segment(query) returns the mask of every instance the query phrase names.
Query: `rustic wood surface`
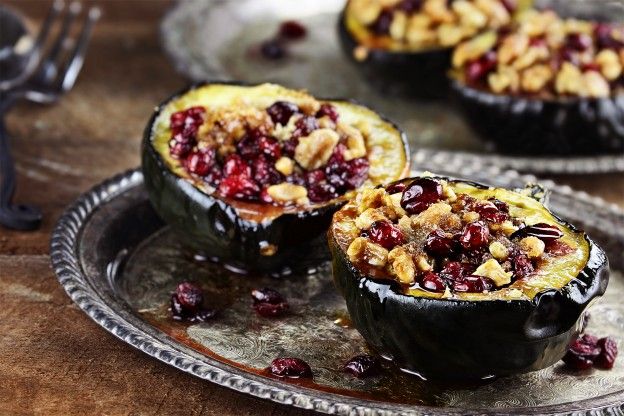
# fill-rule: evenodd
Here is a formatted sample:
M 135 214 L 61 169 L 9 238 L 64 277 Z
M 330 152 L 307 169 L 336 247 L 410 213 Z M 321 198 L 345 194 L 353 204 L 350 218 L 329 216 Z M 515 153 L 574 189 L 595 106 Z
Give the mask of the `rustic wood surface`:
M 17 200 L 37 204 L 43 209 L 44 221 L 40 231 L 25 233 L 0 229 L 0 414 L 21 415 L 35 414 L 58 415 L 104 414 L 111 415 L 162 415 L 166 414 L 221 415 L 296 415 L 309 413 L 249 397 L 198 379 L 167 366 L 121 342 L 96 325 L 71 302 L 59 285 L 49 265 L 48 247 L 50 231 L 63 209 L 81 193 L 103 179 L 121 171 L 138 166 L 140 140 L 144 124 L 155 103 L 185 85 L 186 81 L 176 74 L 162 52 L 158 38 L 158 22 L 169 3 L 161 1 L 110 1 L 102 4 L 104 16 L 96 28 L 84 68 L 76 86 L 58 105 L 47 107 L 23 104 L 14 109 L 8 119 L 17 166 L 19 185 Z M 599 175 L 580 177 L 553 177 L 557 181 L 600 196 L 624 207 L 624 175 Z M 31 17 L 34 26 L 45 16 L 49 1 L 2 1 Z

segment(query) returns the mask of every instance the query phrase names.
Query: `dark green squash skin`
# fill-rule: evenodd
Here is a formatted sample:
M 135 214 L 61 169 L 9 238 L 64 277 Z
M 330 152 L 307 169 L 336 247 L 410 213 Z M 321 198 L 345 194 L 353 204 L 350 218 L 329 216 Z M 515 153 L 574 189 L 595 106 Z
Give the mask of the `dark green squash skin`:
M 365 276 L 353 265 L 338 245 L 330 231 L 328 235 L 335 284 L 345 299 L 352 322 L 370 346 L 385 358 L 390 359 L 402 369 L 433 379 L 475 379 L 516 374 L 542 369 L 554 364 L 563 357 L 569 344 L 579 334 L 584 318 L 584 311 L 593 299 L 604 294 L 609 280 L 608 261 L 605 252 L 586 236 L 590 250 L 588 262 L 577 278 L 558 290 L 553 289 L 540 292 L 531 300 L 511 300 L 473 301 L 416 297 L 402 294 L 397 283 Z M 574 226 L 561 222 L 575 231 Z
M 451 85 L 453 99 L 464 114 L 465 118 L 472 127 L 484 140 L 493 142 L 500 150 L 511 154 L 560 155 L 581 155 L 624 152 L 624 93 L 609 98 L 593 99 L 542 100 L 508 95 L 499 95 L 467 86 L 455 79 Z
M 445 48 L 426 50 L 419 52 L 395 52 L 378 49 L 371 49 L 365 61 L 356 61 L 353 55 L 353 50 L 359 45 L 349 32 L 344 23 L 344 10 L 338 20 L 338 36 L 343 50 L 371 84 L 377 89 L 386 93 L 424 99 L 438 99 L 447 97 L 449 92 L 449 81 L 447 73 L 451 65 L 452 48 Z
M 181 241 L 191 249 L 241 271 L 276 272 L 303 257 L 328 258 L 328 253 L 311 252 L 312 240 L 322 235 L 327 230 L 334 212 L 338 210 L 346 201 L 343 196 L 309 210 L 282 214 L 276 218 L 259 223 L 241 218 L 232 206 L 217 197 L 204 193 L 189 182 L 170 171 L 165 162 L 151 143 L 152 126 L 162 110 L 169 103 L 193 89 L 209 84 L 208 82 L 193 85 L 173 95 L 158 106 L 145 129 L 142 145 L 142 168 L 145 186 L 150 200 L 157 213 L 176 233 Z M 262 255 L 260 243 L 264 241 L 276 246 L 278 250 L 273 256 Z M 403 142 L 407 165 L 409 166 L 409 151 L 406 137 L 402 131 L 392 124 L 400 134 Z M 218 84 L 246 85 L 245 84 L 219 81 Z

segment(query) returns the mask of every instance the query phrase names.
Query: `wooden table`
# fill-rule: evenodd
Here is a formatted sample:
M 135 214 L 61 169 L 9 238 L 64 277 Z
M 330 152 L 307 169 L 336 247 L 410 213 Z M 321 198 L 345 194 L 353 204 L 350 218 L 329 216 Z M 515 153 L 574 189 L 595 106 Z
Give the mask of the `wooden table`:
M 221 415 L 299 415 L 308 413 L 246 396 L 201 380 L 167 366 L 121 342 L 95 324 L 71 302 L 59 285 L 49 265 L 49 233 L 64 208 L 81 193 L 104 178 L 139 165 L 139 145 L 144 124 L 155 103 L 186 84 L 185 80 L 175 73 L 161 51 L 158 38 L 158 22 L 169 3 L 160 1 L 104 2 L 104 16 L 96 28 L 84 68 L 76 86 L 59 104 L 52 107 L 21 105 L 8 117 L 8 126 L 14 137 L 13 144 L 19 179 L 17 201 L 37 204 L 43 209 L 44 221 L 40 231 L 26 233 L 0 229 L 0 414 L 40 414 L 79 415 L 85 414 L 132 415 L 182 414 Z M 624 175 L 600 175 L 583 177 L 557 177 L 552 179 L 595 194 L 624 207 Z M 32 17 L 35 24 L 45 15 L 49 2 L 15 0 L 5 2 Z

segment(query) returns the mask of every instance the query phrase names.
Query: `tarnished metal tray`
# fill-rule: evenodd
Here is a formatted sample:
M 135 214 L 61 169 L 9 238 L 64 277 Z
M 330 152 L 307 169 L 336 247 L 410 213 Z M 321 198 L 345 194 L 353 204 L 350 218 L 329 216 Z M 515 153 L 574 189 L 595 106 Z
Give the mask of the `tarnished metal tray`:
M 61 283 L 76 304 L 105 329 L 125 342 L 162 361 L 188 373 L 247 394 L 302 408 L 343 415 L 436 414 L 620 414 L 624 409 L 624 360 L 619 360 L 611 371 L 593 370 L 582 373 L 569 372 L 560 364 L 538 372 L 475 384 L 452 385 L 420 380 L 385 364 L 381 376 L 361 380 L 342 373 L 342 364 L 351 357 L 367 351 L 367 346 L 356 330 L 350 327 L 344 303 L 333 287 L 329 264 L 311 259 L 305 264 L 292 264 L 292 275 L 279 277 L 236 275 L 185 250 L 156 216 L 150 205 L 143 187 L 143 177 L 139 171 L 131 171 L 108 180 L 82 196 L 60 219 L 52 237 L 51 250 L 53 266 Z M 546 181 L 552 191 L 551 206 L 556 213 L 584 228 L 608 250 L 613 270 L 610 286 L 605 296 L 592 308 L 589 332 L 614 336 L 621 348 L 624 344 L 624 279 L 622 275 L 624 244 L 624 213 L 598 199 Z M 534 178 L 477 164 L 467 164 L 460 158 L 416 153 L 417 168 L 509 187 L 520 186 Z M 167 310 L 169 296 L 178 282 L 187 279 L 198 281 L 205 288 L 210 304 L 221 311 L 213 321 L 185 326 L 170 319 Z M 249 293 L 253 287 L 274 287 L 289 298 L 292 313 L 282 319 L 273 320 L 259 317 L 251 310 Z M 314 372 L 313 381 L 290 381 L 271 377 L 264 370 L 273 358 L 284 355 L 300 357 L 310 364 Z
M 237 1 L 209 0 L 180 1 L 165 17 L 161 26 L 161 38 L 165 50 L 178 70 L 193 80 L 235 80 L 255 83 L 269 81 L 280 83 L 290 87 L 307 89 L 317 97 L 343 97 L 361 101 L 393 120 L 407 133 L 412 149 L 430 149 L 442 154 L 458 154 L 468 161 L 475 160 L 525 172 L 578 174 L 585 173 L 624 172 L 624 154 L 571 157 L 542 157 L 498 154 L 491 147 L 476 136 L 452 105 L 445 101 L 429 102 L 406 99 L 371 87 L 340 49 L 336 28 L 338 15 L 345 1 L 331 0 L 241 0 Z M 262 41 L 271 37 L 284 19 L 296 19 L 302 21 L 310 32 L 305 40 L 293 43 L 290 49 L 290 58 L 276 62 L 254 58 L 248 53 Z M 599 18 L 624 19 L 624 0 L 537 0 L 538 6 L 553 7 L 563 12 L 595 15 Z

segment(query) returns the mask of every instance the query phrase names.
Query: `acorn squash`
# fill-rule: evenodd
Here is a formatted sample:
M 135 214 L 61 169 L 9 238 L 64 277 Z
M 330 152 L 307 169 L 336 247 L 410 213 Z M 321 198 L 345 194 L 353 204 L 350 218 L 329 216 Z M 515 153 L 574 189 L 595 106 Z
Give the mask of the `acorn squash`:
M 363 190 L 335 214 L 328 234 L 335 284 L 344 297 L 353 323 L 371 347 L 403 369 L 426 378 L 451 379 L 475 379 L 509 375 L 542 369 L 560 360 L 581 328 L 585 309 L 606 290 L 609 275 L 606 254 L 587 235 L 554 215 L 539 202 L 524 193 L 439 177 L 410 178 L 375 190 Z
M 244 85 L 221 83 L 206 83 L 194 86 L 172 96 L 157 107 L 146 128 L 142 148 L 142 166 L 147 191 L 154 208 L 187 245 L 210 258 L 214 258 L 234 268 L 247 271 L 275 271 L 307 251 L 303 247 L 326 230 L 332 215 L 344 202 L 347 194 L 362 186 L 373 186 L 405 176 L 409 166 L 409 153 L 405 136 L 396 126 L 364 106 L 341 100 L 317 100 L 305 92 L 292 90 L 272 84 Z

